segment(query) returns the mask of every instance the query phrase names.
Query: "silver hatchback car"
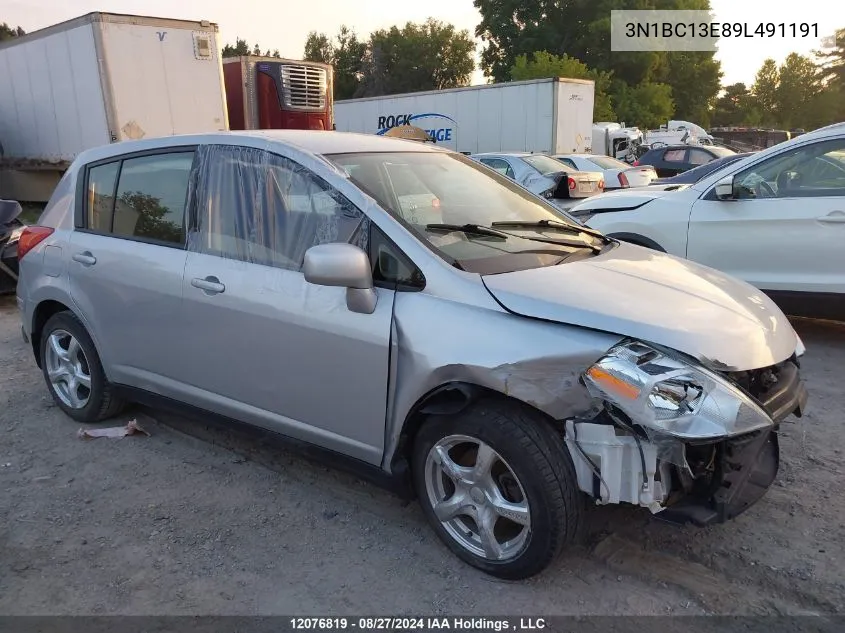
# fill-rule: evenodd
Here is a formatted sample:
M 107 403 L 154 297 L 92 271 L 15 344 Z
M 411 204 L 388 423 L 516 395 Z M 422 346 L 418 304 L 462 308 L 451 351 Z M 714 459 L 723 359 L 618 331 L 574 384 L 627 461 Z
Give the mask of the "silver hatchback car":
M 417 496 L 430 523 L 449 548 L 466 562 L 499 577 L 523 578 L 541 571 L 577 533 L 585 502 L 637 504 L 671 521 L 704 525 L 732 518 L 762 498 L 778 471 L 777 425 L 790 414 L 801 415 L 807 396 L 797 368 L 804 348 L 787 319 L 765 295 L 749 285 L 697 264 L 613 240 L 586 228 L 509 179 L 459 154 L 410 141 L 333 132 L 283 131 L 170 137 L 118 143 L 84 152 L 71 165 L 37 224 L 21 236 L 18 299 L 23 329 L 55 402 L 74 420 L 93 423 L 118 413 L 127 401 L 178 404 L 275 431 Z

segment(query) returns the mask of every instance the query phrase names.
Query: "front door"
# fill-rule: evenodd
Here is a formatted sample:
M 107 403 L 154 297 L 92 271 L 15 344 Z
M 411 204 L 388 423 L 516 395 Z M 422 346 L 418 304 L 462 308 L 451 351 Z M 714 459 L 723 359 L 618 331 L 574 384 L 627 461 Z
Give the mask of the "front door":
M 184 345 L 189 351 L 179 371 L 185 378 L 185 396 L 198 405 L 376 464 L 381 463 L 384 441 L 389 363 L 389 348 L 394 291 L 377 288 L 378 300 L 374 314 L 360 314 L 347 309 L 345 288 L 316 286 L 306 282 L 301 269 L 305 251 L 312 245 L 327 242 L 351 242 L 366 248 L 369 221 L 364 214 L 319 176 L 291 159 L 252 148 L 213 146 L 200 149 L 203 167 L 197 190 L 197 224 L 191 231 L 183 284 Z
M 834 293 L 845 297 L 845 151 L 845 138 L 807 144 L 775 155 L 736 174 L 735 181 L 739 184 L 735 200 L 717 200 L 711 191 L 694 204 L 690 218 L 687 257 L 743 279 L 764 290 L 807 294 Z

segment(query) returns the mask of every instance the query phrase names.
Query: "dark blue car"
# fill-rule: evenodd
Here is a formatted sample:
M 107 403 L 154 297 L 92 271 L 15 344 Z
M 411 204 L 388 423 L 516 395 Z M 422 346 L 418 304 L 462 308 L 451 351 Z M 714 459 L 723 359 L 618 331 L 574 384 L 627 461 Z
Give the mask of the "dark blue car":
M 680 145 L 666 145 L 650 149 L 637 160 L 633 165 L 650 165 L 654 167 L 659 178 L 671 177 L 721 158 L 737 154 L 729 149 L 717 146 L 694 145 L 682 144 Z

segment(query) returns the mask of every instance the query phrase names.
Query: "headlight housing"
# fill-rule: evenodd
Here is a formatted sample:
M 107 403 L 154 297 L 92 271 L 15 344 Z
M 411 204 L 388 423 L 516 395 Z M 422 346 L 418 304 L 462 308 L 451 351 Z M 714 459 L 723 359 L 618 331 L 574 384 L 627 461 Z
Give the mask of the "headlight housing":
M 756 403 L 739 389 L 721 377 L 640 342 L 626 342 L 614 347 L 584 373 L 584 381 L 593 396 L 609 402 L 619 408 L 635 423 L 646 429 L 685 440 L 716 440 L 774 426 L 770 416 Z

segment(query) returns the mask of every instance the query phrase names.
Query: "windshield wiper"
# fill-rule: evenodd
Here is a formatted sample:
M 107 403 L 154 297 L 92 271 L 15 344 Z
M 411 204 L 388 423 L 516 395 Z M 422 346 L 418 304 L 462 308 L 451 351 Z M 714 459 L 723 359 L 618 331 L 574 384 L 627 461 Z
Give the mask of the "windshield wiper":
M 505 221 L 493 222 L 490 226 L 497 227 L 530 228 L 545 228 L 559 230 L 577 235 L 583 233 L 596 237 L 605 238 L 603 234 L 583 226 L 574 226 L 570 224 L 554 220 L 545 219 L 534 222 L 520 221 Z
M 469 234 L 496 237 L 506 239 L 510 236 L 506 233 L 494 229 L 474 224 L 465 224 L 461 225 L 455 224 L 435 223 L 425 225 L 425 229 L 429 231 L 458 232 Z

